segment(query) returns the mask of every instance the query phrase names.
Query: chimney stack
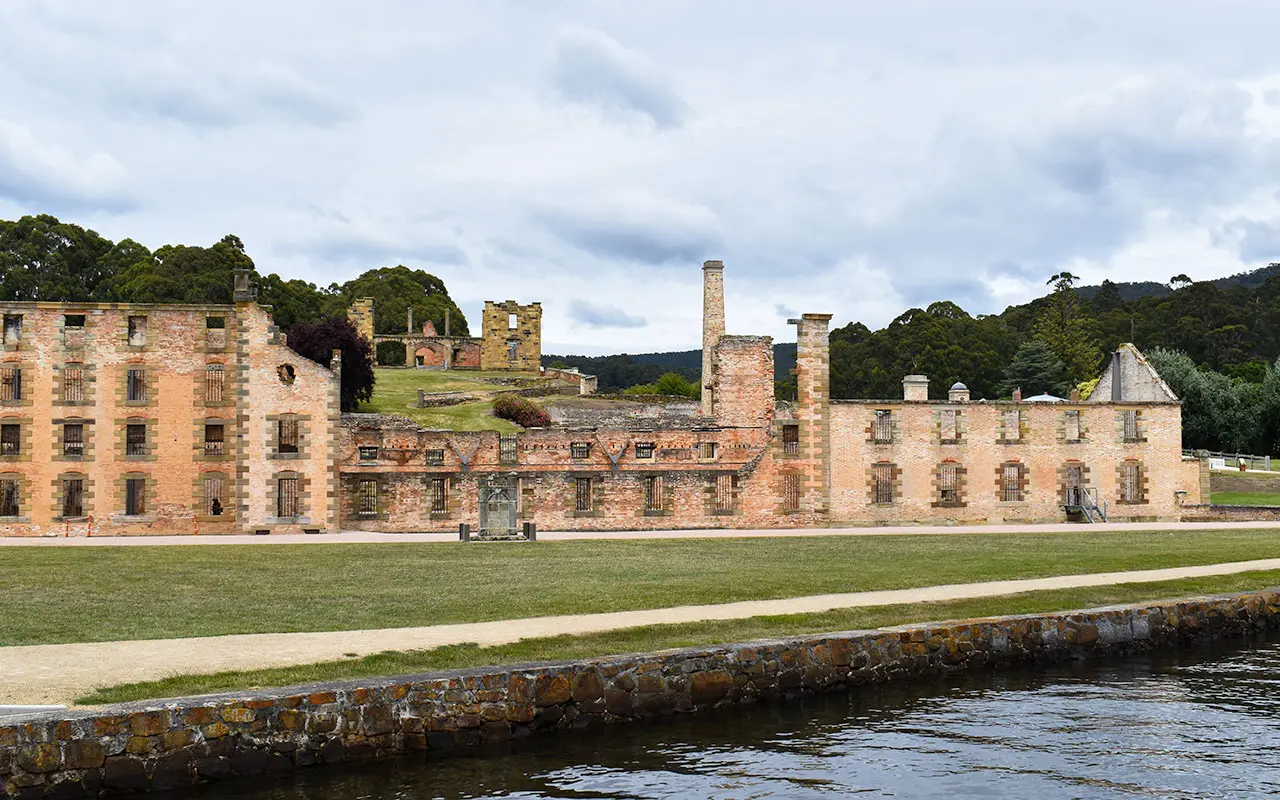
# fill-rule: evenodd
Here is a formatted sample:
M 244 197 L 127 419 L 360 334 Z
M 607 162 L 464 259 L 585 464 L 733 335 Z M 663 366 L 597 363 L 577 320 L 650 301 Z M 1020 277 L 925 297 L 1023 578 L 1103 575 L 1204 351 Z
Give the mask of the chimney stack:
M 415 333 L 414 328 L 414 315 L 412 306 L 407 307 L 407 334 L 412 335 Z
M 948 395 L 949 401 L 955 403 L 967 403 L 970 399 L 970 392 L 967 386 L 961 382 L 956 382 L 950 388 Z
M 1018 403 L 1022 401 L 1022 393 L 1020 387 L 1014 390 L 1012 394 L 1012 402 Z
M 725 326 L 723 262 L 719 260 L 707 260 L 703 264 L 704 278 L 702 372 L 701 376 L 702 390 L 700 409 L 700 415 L 704 417 L 713 417 L 715 410 L 714 385 L 715 357 L 715 349 L 725 332 Z
M 926 375 L 906 375 L 903 380 L 903 396 L 905 401 L 912 402 L 923 402 L 928 400 L 928 389 L 929 381 Z
M 1080 403 L 1080 392 L 1078 388 L 1072 388 L 1069 395 L 1069 402 L 1074 403 Z

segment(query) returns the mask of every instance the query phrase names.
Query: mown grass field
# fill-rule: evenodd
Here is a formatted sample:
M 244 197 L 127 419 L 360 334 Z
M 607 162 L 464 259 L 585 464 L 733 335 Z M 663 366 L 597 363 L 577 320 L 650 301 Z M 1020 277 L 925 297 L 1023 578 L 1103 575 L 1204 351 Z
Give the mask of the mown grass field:
M 1001 597 L 937 603 L 927 603 L 723 621 L 647 626 L 588 635 L 528 639 L 506 645 L 487 647 L 465 644 L 420 651 L 394 652 L 293 667 L 184 676 L 107 688 L 77 699 L 77 703 L 91 705 L 365 677 L 405 674 L 471 667 L 562 660 L 826 632 L 865 629 L 916 622 L 1075 609 L 1146 600 L 1254 590 L 1280 585 L 1280 570 L 1205 578 L 1028 593 Z
M 1223 531 L 1018 533 L 897 536 L 585 541 L 527 543 L 232 545 L 169 547 L 2 548 L 0 554 L 0 646 L 252 633 L 384 628 L 637 609 L 1107 571 L 1143 569 L 1280 557 L 1280 536 L 1273 531 L 1236 529 Z
M 1211 497 L 1211 502 L 1216 505 L 1240 505 L 1263 506 L 1280 506 L 1280 493 L 1246 492 L 1212 492 Z
M 505 433 L 517 432 L 521 429 L 513 423 L 493 416 L 491 409 L 491 397 L 503 388 L 478 379 L 488 377 L 537 377 L 534 373 L 484 372 L 476 371 L 449 371 L 375 368 L 376 381 L 373 397 L 359 408 L 359 411 L 398 414 L 409 417 L 425 427 L 472 431 L 479 430 L 495 430 Z M 421 388 L 430 392 L 465 391 L 485 394 L 485 400 L 429 409 L 416 408 L 417 391 Z

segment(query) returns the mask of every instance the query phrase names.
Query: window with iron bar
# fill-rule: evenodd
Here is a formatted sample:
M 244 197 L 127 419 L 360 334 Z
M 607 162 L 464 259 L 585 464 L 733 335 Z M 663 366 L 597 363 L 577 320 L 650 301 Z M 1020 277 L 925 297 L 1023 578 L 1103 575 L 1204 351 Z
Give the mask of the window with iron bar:
M 359 480 L 358 495 L 358 513 L 362 515 L 376 515 L 378 511 L 377 503 L 378 497 L 378 488 L 376 479 L 366 479 Z
M 895 497 L 894 473 L 895 469 L 893 464 L 887 463 L 873 465 L 874 500 L 875 504 L 893 504 Z
M 210 364 L 206 366 L 205 383 L 205 402 L 210 403 L 220 403 L 224 401 L 225 387 L 225 370 L 223 364 Z
M 443 466 L 445 451 L 442 449 L 429 449 L 425 451 L 425 464 L 431 466 Z
M 800 480 L 799 475 L 792 473 L 788 473 L 783 476 L 783 510 L 788 512 L 800 510 Z
M 891 443 L 893 439 L 892 411 L 888 410 L 876 410 L 875 415 L 873 436 L 875 443 Z
M 22 399 L 22 369 L 17 367 L 5 367 L 0 369 L 0 401 L 18 401 Z
M 14 517 L 19 516 L 20 512 L 19 504 L 18 479 L 0 479 L 0 517 Z
M 210 456 L 220 456 L 225 454 L 225 428 L 223 424 L 210 423 L 205 425 L 204 448 L 205 455 Z
M 663 507 L 663 480 L 661 476 L 650 476 L 645 478 L 645 511 L 660 511 Z
M 733 511 L 734 506 L 734 494 L 735 476 L 727 473 L 716 475 L 714 485 L 714 510 L 721 512 Z
M 283 454 L 295 454 L 299 452 L 299 432 L 297 419 L 290 417 L 277 420 L 277 452 Z
M 1128 409 L 1121 411 L 1122 416 L 1123 434 L 1124 441 L 1134 441 L 1139 438 L 1138 427 L 1138 410 Z
M 656 445 L 652 442 L 637 442 L 635 445 L 635 457 L 638 459 L 653 459 Z
M 126 426 L 126 456 L 145 456 L 147 453 L 147 447 L 146 424 L 135 424 L 131 423 Z
M 592 487 L 592 480 L 588 477 L 579 477 L 575 479 L 575 512 L 589 512 L 593 510 Z
M 1023 500 L 1022 476 L 1023 464 L 1012 462 L 1001 465 L 1001 501 L 1006 502 L 1018 502 Z
M 715 459 L 717 454 L 717 442 L 702 442 L 699 444 L 700 458 L 706 460 Z
M 959 500 L 959 465 L 951 463 L 945 463 L 940 466 L 938 475 L 939 497 L 939 502 L 945 505 L 957 504 Z
M 501 435 L 499 441 L 500 447 L 499 458 L 500 464 L 514 464 L 517 460 L 517 452 L 518 438 L 513 435 Z
M 799 425 L 795 424 L 783 424 L 782 430 L 783 453 L 787 455 L 796 455 L 799 451 Z
M 448 510 L 447 499 L 447 482 L 445 478 L 432 478 L 430 483 L 431 505 L 431 511 L 434 513 L 442 513 Z
M 145 371 L 141 369 L 129 369 L 126 376 L 127 388 L 126 398 L 128 402 L 146 402 L 146 392 Z
M 298 477 L 285 477 L 277 479 L 277 517 L 290 518 L 299 516 L 298 487 Z
M 379 460 L 380 446 L 360 446 L 358 449 L 358 459 L 362 462 L 375 462 Z
M 0 455 L 5 456 L 18 456 L 21 452 L 21 428 L 20 424 L 4 424 L 0 426 Z
M 570 454 L 572 459 L 585 459 L 589 457 L 591 448 L 591 444 L 587 442 L 572 442 L 570 446 Z
M 223 479 L 219 477 L 205 477 L 204 482 L 204 505 L 207 515 L 218 516 L 223 513 Z
M 1140 465 L 1135 462 L 1126 462 L 1121 465 L 1121 502 L 1132 503 L 1141 502 L 1141 472 Z
M 62 378 L 63 400 L 67 402 L 80 402 L 84 400 L 83 385 L 84 372 L 82 365 L 69 363 L 63 367 Z
M 63 456 L 70 458 L 82 458 L 84 454 L 84 425 L 80 423 L 63 423 Z

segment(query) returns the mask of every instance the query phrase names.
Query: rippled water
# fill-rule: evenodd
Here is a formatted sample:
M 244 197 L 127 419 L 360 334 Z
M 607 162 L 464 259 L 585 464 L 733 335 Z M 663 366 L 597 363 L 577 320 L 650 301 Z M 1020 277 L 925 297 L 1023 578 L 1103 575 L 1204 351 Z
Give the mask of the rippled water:
M 846 693 L 582 732 L 535 737 L 512 746 L 459 756 L 392 760 L 356 766 L 320 768 L 246 785 L 215 786 L 195 793 L 204 800 L 311 800 L 417 798 L 717 798 L 1018 798 L 1256 798 L 1280 796 L 1280 643 L 1262 643 L 1248 649 L 1199 651 L 1110 664 L 1003 673 L 893 687 L 870 687 Z

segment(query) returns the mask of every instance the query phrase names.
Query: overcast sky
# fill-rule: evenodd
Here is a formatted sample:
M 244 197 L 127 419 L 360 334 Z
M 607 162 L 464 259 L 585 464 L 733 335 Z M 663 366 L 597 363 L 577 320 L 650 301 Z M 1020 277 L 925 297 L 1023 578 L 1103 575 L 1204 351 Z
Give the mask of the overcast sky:
M 439 274 L 476 328 L 483 299 L 543 302 L 545 352 L 642 352 L 699 346 L 701 261 L 725 260 L 729 331 L 794 340 L 785 318 L 807 310 L 881 327 L 906 308 L 947 298 L 978 314 L 1041 294 L 1046 277 L 1065 267 L 1088 281 L 1218 277 L 1280 260 L 1280 46 L 1280 4 L 1270 0 L 1125 0 L 1121 2 L 746 0 L 539 2 L 384 0 L 70 1 L 0 0 L 0 219 L 44 212 L 153 247 L 167 243 L 210 244 L 229 232 L 241 236 L 260 270 L 327 284 L 376 266 L 403 263 Z

